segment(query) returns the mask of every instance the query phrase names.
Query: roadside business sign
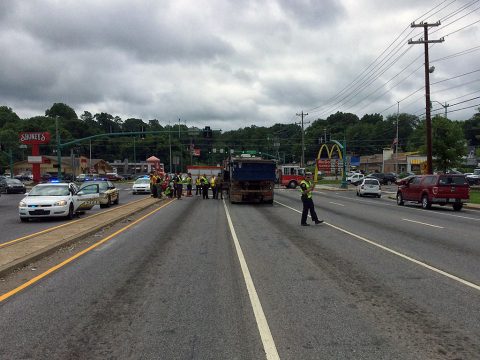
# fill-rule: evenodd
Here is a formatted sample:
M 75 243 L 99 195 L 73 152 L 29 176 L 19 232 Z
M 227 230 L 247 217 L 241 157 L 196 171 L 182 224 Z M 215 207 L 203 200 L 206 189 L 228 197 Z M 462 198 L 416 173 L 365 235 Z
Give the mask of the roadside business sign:
M 50 142 L 50 133 L 48 132 L 20 132 L 19 135 L 19 139 L 22 144 L 31 145 L 46 144 Z

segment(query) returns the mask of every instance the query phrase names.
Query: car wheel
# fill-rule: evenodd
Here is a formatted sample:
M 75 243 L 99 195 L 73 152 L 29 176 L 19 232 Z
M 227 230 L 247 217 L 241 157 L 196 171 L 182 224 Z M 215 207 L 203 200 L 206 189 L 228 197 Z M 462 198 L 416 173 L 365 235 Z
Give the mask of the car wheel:
M 359 196 L 359 192 L 357 190 L 356 195 Z
M 117 197 L 115 201 L 114 202 L 115 205 L 118 205 L 119 203 L 119 195 L 117 195 Z
M 387 182 L 387 185 L 391 185 L 392 183 L 389 179 Z
M 29 222 L 29 218 L 27 217 L 20 217 L 21 222 Z
M 453 204 L 453 210 L 456 211 L 460 211 L 462 209 L 463 205 L 462 203 L 457 203 Z
M 401 206 L 404 205 L 404 202 L 402 194 L 399 192 L 398 192 L 396 197 L 397 205 Z
M 71 205 L 70 203 L 69 210 L 67 217 L 70 221 L 71 220 L 73 219 L 75 215 L 74 211 L 74 207 L 72 203 Z
M 297 183 L 294 181 L 290 181 L 288 185 L 289 188 L 294 189 L 297 187 Z
M 107 201 L 105 204 L 100 204 L 100 208 L 107 208 L 111 206 L 111 200 L 110 196 L 108 196 Z
M 425 209 L 429 209 L 431 208 L 431 204 L 428 199 L 428 196 L 427 195 L 423 195 L 422 198 L 422 208 Z

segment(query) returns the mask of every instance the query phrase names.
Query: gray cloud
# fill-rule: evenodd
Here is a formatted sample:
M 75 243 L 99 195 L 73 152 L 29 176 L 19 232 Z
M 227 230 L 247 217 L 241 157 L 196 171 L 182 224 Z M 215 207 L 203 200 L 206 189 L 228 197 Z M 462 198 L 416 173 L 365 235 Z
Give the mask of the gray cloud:
M 327 117 L 330 111 L 358 111 L 358 116 L 383 110 L 423 85 L 422 69 L 393 89 L 388 81 L 410 63 L 416 61 L 412 69 L 422 65 L 422 59 L 414 60 L 424 49 L 419 45 L 385 71 L 378 79 L 360 91 L 350 84 L 411 22 L 434 6 L 413 1 L 315 1 L 311 0 L 229 1 L 216 0 L 182 1 L 81 1 L 21 1 L 5 0 L 0 3 L 0 46 L 3 50 L 0 60 L 0 105 L 10 106 L 22 117 L 41 114 L 55 102 L 65 102 L 81 114 L 85 110 L 92 112 L 106 112 L 126 118 L 157 118 L 163 121 L 185 118 L 191 124 L 202 126 L 208 123 L 225 130 L 254 124 L 264 126 L 279 122 L 291 122 L 297 111 L 312 109 L 310 117 Z M 445 38 L 446 42 L 432 48 L 431 59 L 438 59 L 474 46 L 480 36 L 478 24 Z M 476 69 L 478 53 L 437 62 L 432 82 Z M 432 86 L 432 94 L 440 101 L 446 101 L 478 89 L 478 83 L 467 83 L 475 79 L 474 75 L 440 86 Z M 477 20 L 480 15 L 475 13 L 435 34 L 441 36 Z M 413 111 L 421 109 L 423 100 L 420 92 L 401 105 Z M 451 4 L 436 16 L 440 17 L 452 12 L 461 5 Z M 335 96 L 343 90 L 352 97 L 340 102 Z M 452 113 L 459 118 L 470 118 L 472 111 Z M 365 97 L 379 87 L 378 93 Z M 447 88 L 454 85 L 461 85 L 454 89 Z M 406 40 L 400 45 L 407 48 Z M 382 97 L 376 98 L 390 88 Z

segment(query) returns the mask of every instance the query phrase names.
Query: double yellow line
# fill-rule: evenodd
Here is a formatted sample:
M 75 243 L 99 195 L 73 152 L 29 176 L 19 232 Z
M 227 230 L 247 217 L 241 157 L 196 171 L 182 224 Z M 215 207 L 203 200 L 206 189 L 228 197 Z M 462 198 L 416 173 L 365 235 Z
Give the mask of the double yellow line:
M 39 281 L 47 276 L 52 273 L 60 269 L 71 262 L 89 252 L 135 225 L 154 214 L 174 201 L 175 200 L 171 200 L 158 208 L 150 212 L 126 226 L 121 229 L 102 239 L 96 243 L 85 249 L 79 252 L 73 256 L 56 265 L 28 281 L 16 288 L 4 294 L 0 295 L 0 303 L 7 299 Z

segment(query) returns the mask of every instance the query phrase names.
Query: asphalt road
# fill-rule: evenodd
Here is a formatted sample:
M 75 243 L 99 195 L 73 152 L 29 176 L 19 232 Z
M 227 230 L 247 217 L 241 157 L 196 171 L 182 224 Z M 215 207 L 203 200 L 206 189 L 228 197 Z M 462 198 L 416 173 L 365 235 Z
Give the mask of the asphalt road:
M 23 194 L 2 194 L 0 198 L 0 243 L 7 242 L 17 238 L 68 222 L 68 220 L 59 218 L 39 219 L 33 220 L 27 223 L 22 223 L 19 218 L 18 209 L 18 204 L 25 195 Z M 131 184 L 124 183 L 115 185 L 120 189 L 120 204 L 124 204 L 132 201 L 137 200 L 146 195 L 132 195 L 131 190 Z M 102 211 L 106 210 L 97 205 L 90 210 L 85 212 L 81 217 L 83 217 Z
M 223 203 L 219 200 L 201 200 L 198 196 L 175 201 L 111 240 L 0 304 L 0 359 L 263 359 L 277 359 L 480 359 L 480 244 L 478 240 L 480 212 L 468 211 L 454 212 L 446 207 L 425 211 L 417 206 L 398 207 L 392 200 L 357 198 L 350 192 L 322 192 L 314 195 L 317 212 L 326 222 L 320 226 L 300 227 L 298 191 L 277 191 L 274 206 Z

